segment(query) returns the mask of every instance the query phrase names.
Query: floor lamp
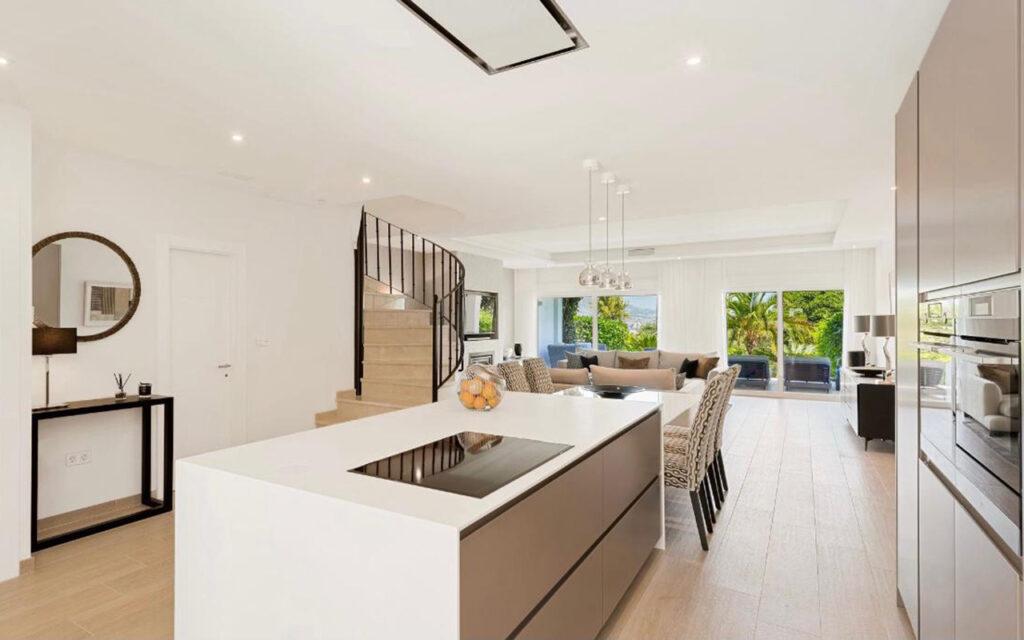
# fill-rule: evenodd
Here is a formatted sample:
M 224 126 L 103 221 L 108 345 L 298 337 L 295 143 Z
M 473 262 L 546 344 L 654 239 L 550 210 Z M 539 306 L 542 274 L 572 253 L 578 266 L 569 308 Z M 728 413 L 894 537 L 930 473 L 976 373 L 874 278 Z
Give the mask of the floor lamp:
M 34 327 L 32 337 L 32 355 L 44 355 L 46 360 L 46 378 L 45 406 L 33 409 L 33 411 L 60 408 L 68 405 L 50 405 L 50 359 L 53 355 L 77 353 L 77 329 L 70 328 Z

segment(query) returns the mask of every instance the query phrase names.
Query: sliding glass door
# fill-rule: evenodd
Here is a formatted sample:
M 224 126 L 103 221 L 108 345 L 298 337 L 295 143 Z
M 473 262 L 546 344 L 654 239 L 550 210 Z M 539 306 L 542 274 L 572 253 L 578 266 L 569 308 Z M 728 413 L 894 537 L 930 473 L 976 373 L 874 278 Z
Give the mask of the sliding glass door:
M 838 368 L 841 364 L 844 292 L 840 290 L 728 292 L 725 300 L 725 316 L 728 363 L 741 365 L 739 388 L 766 391 L 790 391 L 828 394 L 835 392 Z
M 778 328 L 779 318 L 778 295 L 772 291 L 727 292 L 725 305 L 728 361 L 729 366 L 736 364 L 741 366 L 740 378 L 737 383 L 738 388 L 752 388 L 764 390 L 776 390 L 778 385 Z

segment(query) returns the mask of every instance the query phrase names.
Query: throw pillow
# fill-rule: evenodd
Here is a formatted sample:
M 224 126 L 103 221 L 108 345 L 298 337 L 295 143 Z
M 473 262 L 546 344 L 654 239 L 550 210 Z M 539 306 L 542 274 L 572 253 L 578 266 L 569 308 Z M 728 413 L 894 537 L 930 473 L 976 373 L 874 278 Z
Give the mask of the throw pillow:
M 549 394 L 555 392 L 555 388 L 548 368 L 543 360 L 539 358 L 528 358 L 523 361 L 523 369 L 532 393 L 540 393 Z
M 697 369 L 696 377 L 706 379 L 712 370 L 717 366 L 719 359 L 717 356 L 702 356 L 699 357 Z
M 581 356 L 581 367 L 590 370 L 591 366 L 598 365 L 599 360 L 597 355 L 593 356 Z
M 629 358 L 619 357 L 619 368 L 624 369 L 649 369 L 650 358 Z
M 498 369 L 504 378 L 509 391 L 516 392 L 530 392 L 530 386 L 522 366 L 519 361 L 510 361 L 497 364 Z
M 696 378 L 699 364 L 699 360 L 692 360 L 684 358 L 679 370 L 679 373 L 683 374 L 687 378 Z
M 576 353 L 572 352 L 566 352 L 567 366 L 566 368 L 571 369 L 580 369 L 584 367 L 581 354 Z

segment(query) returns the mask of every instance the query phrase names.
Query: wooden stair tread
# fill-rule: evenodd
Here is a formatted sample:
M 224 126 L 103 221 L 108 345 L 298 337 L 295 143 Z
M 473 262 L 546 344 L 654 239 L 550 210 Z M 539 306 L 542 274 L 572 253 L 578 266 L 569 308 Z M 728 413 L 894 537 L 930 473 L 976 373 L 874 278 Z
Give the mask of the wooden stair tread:
M 362 380 L 364 384 L 368 382 L 373 384 L 392 385 L 407 387 L 411 387 L 424 388 L 428 389 L 432 388 L 432 381 L 430 380 L 425 381 L 411 380 L 395 380 L 375 378 L 369 378 L 364 376 Z

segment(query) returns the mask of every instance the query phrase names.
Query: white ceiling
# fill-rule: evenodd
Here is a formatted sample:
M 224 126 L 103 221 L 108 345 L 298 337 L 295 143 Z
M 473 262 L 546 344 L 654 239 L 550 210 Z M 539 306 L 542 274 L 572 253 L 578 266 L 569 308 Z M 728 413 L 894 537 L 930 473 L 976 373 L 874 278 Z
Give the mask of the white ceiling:
M 630 245 L 788 234 L 835 233 L 837 243 L 874 242 L 891 230 L 894 114 L 948 0 L 647 0 L 629 3 L 609 0 L 560 0 L 562 8 L 590 45 L 587 49 L 493 76 L 486 75 L 397 2 L 390 0 L 0 0 L 0 53 L 12 62 L 0 72 L 0 99 L 26 105 L 44 133 L 78 146 L 192 172 L 241 176 L 249 186 L 280 197 L 333 204 L 382 200 L 393 210 L 411 202 L 401 221 L 417 231 L 507 246 L 522 245 L 529 256 L 585 249 L 586 191 L 582 159 L 594 157 L 633 185 L 628 215 L 656 222 L 632 225 Z M 683 60 L 701 54 L 704 64 L 689 68 Z M 245 133 L 245 144 L 230 143 L 234 131 Z

